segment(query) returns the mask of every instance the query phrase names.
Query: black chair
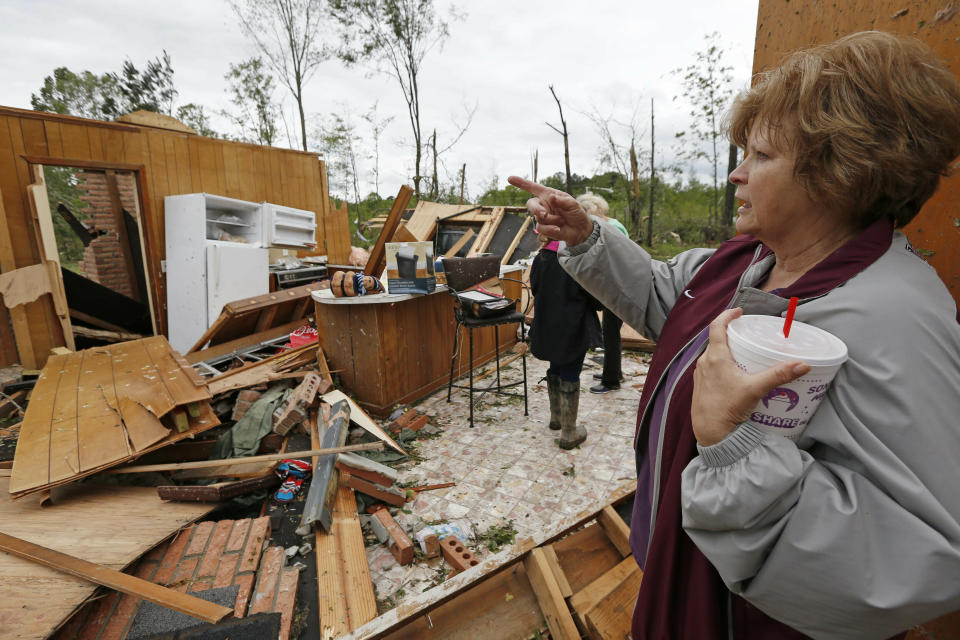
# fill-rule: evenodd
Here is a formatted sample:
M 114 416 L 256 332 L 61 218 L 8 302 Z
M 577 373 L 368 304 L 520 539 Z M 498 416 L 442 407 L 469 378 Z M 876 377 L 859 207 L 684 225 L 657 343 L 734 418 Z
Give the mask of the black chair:
M 514 304 L 502 312 L 486 317 L 477 317 L 467 311 L 465 307 L 470 302 L 460 298 L 460 293 L 449 287 L 450 293 L 456 298 L 455 315 L 457 323 L 454 338 L 448 386 L 448 396 L 447 403 L 451 401 L 452 388 L 469 389 L 470 419 L 470 428 L 474 427 L 474 394 L 490 392 L 507 396 L 524 398 L 524 416 L 528 415 L 526 344 L 521 344 L 523 377 L 522 381 L 505 384 L 501 383 L 499 355 L 499 325 L 519 323 L 521 328 L 521 343 L 526 343 L 525 324 L 525 312 L 516 311 Z M 474 386 L 473 335 L 474 329 L 482 329 L 487 327 L 494 327 L 495 341 L 496 382 L 488 386 L 478 388 Z M 469 332 L 469 385 L 454 384 L 454 372 L 461 326 L 465 327 Z M 508 390 L 522 384 L 524 393 L 513 392 Z M 505 278 L 500 279 L 517 282 L 526 287 L 521 281 Z

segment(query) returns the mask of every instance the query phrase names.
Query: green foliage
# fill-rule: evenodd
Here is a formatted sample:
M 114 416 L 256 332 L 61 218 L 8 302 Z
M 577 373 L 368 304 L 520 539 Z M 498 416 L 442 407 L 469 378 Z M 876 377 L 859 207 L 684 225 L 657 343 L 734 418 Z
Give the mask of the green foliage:
M 84 244 L 57 210 L 58 204 L 64 204 L 78 220 L 84 221 L 88 218 L 84 210 L 88 204 L 79 198 L 83 194 L 77 187 L 78 182 L 75 176 L 73 168 L 44 166 L 44 174 L 58 252 L 63 266 L 79 273 L 78 263 L 83 259 Z
M 352 200 L 354 207 L 354 215 L 359 219 L 361 197 L 359 188 L 358 161 L 360 138 L 348 113 L 344 108 L 345 117 L 335 113 L 320 124 L 315 135 L 319 142 L 319 146 L 325 157 L 330 192 L 342 200 Z
M 42 86 L 37 93 L 31 95 L 31 105 L 34 110 L 65 114 L 100 120 L 109 120 L 119 114 L 117 104 L 120 99 L 120 88 L 115 76 L 109 73 L 98 75 L 85 70 L 77 74 L 65 67 L 59 67 L 54 70 L 52 75 L 44 78 Z
M 102 120 L 110 120 L 120 115 L 138 110 L 146 110 L 160 113 L 171 114 L 174 99 L 177 95 L 173 79 L 174 73 L 169 55 L 165 50 L 162 56 L 148 62 L 143 70 L 138 69 L 129 59 L 125 60 L 119 74 L 110 72 L 98 75 L 86 70 L 77 74 L 65 67 L 55 69 L 52 76 L 47 76 L 37 93 L 31 95 L 31 104 L 34 110 L 73 115 Z
M 183 123 L 192 128 L 200 135 L 215 138 L 220 136 L 211 126 L 208 115 L 207 115 L 203 106 L 195 103 L 190 103 L 178 107 L 176 114 L 176 118 Z
M 720 193 L 719 164 L 721 156 L 727 152 L 728 146 L 722 138 L 721 118 L 733 94 L 731 67 L 722 65 L 725 52 L 720 44 L 721 37 L 717 31 L 705 37 L 707 47 L 696 54 L 696 62 L 686 67 L 675 69 L 674 73 L 684 74 L 682 96 L 691 104 L 689 129 L 675 135 L 681 144 L 680 156 L 689 161 L 705 159 L 711 163 L 713 171 L 712 198 L 710 204 L 710 222 L 717 222 L 719 217 Z
M 492 552 L 496 553 L 505 545 L 515 543 L 517 531 L 512 519 L 503 524 L 490 526 L 486 531 L 475 535 L 478 544 L 485 546 Z
M 241 140 L 263 145 L 272 145 L 278 133 L 276 123 L 279 116 L 279 108 L 273 101 L 272 96 L 274 88 L 273 78 L 265 68 L 262 58 L 254 57 L 236 64 L 229 64 L 229 72 L 224 76 L 229 84 L 228 93 L 237 112 L 223 112 L 239 130 Z

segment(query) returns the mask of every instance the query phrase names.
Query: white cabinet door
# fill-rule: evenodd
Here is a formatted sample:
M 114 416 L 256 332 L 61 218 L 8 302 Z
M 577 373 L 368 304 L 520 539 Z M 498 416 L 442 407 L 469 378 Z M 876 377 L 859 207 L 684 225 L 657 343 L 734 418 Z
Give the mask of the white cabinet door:
M 216 320 L 225 304 L 237 300 L 267 293 L 269 289 L 268 250 L 264 248 L 255 248 L 231 243 L 225 244 L 210 242 L 207 247 L 207 326 Z

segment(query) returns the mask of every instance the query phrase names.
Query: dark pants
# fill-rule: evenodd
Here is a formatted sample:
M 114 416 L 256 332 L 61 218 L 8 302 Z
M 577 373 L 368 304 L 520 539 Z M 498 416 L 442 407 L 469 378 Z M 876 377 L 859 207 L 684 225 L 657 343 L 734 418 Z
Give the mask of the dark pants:
M 562 380 L 569 382 L 579 381 L 579 377 L 582 369 L 586 353 L 580 355 L 579 359 L 572 362 L 563 364 L 551 362 L 546 373 L 551 374 L 558 376 Z
M 602 314 L 602 332 L 604 355 L 604 359 L 601 383 L 607 387 L 615 387 L 619 385 L 621 373 L 621 329 L 623 322 L 608 309 L 604 308 Z

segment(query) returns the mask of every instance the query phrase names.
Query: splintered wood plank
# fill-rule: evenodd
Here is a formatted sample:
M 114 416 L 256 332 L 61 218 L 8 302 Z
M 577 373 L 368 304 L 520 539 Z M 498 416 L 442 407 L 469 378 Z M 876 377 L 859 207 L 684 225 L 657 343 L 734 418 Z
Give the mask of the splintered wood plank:
M 67 554 L 0 532 L 0 550 L 38 564 L 154 603 L 211 623 L 217 623 L 232 615 L 233 609 L 210 602 L 95 563 L 89 562 Z
M 197 386 L 192 378 L 182 369 L 180 364 L 171 352 L 171 347 L 164 336 L 157 336 L 140 341 L 160 373 L 160 380 L 174 399 L 175 406 L 203 400 L 209 400 L 212 396 L 205 386 Z
M 41 373 L 33 390 L 30 404 L 22 422 L 20 428 L 10 483 L 11 491 L 18 491 L 33 485 L 34 482 L 45 483 L 49 481 L 49 463 L 51 452 L 51 438 L 56 433 L 62 440 L 68 436 L 62 432 L 52 430 L 57 410 L 55 403 L 58 387 L 63 376 L 67 375 L 63 368 L 71 360 L 66 356 L 51 356 Z M 57 451 L 64 453 L 72 448 L 76 456 L 76 435 L 74 430 L 72 441 L 58 442 Z M 73 368 L 76 376 L 77 369 Z
M 642 572 L 631 554 L 620 563 L 574 594 L 570 599 L 570 605 L 579 617 L 582 624 L 587 627 L 586 614 L 599 603 L 610 596 L 615 589 L 636 573 Z M 633 593 L 635 600 L 638 590 Z
M 320 528 L 316 530 L 316 555 L 318 582 L 318 607 L 321 637 L 336 637 L 352 630 L 377 617 L 377 607 L 353 490 L 341 484 L 338 490 L 333 512 L 333 524 L 329 535 Z
M 166 503 L 159 499 L 153 487 L 76 485 L 53 491 L 50 505 L 40 508 L 41 496 L 31 496 L 20 501 L 0 500 L 0 521 L 4 533 L 117 570 L 121 569 L 180 528 L 201 517 L 216 506 L 193 503 Z M 4 553 L 0 553 L 0 636 L 29 640 L 41 640 L 50 636 L 58 625 L 95 591 L 97 585 Z M 0 477 L 0 494 L 9 491 L 8 479 Z
M 34 394 L 40 401 L 31 402 L 21 426 L 21 442 L 15 455 L 15 473 L 10 486 L 15 497 L 53 485 L 65 483 L 119 464 L 134 456 L 195 435 L 220 424 L 209 405 L 210 392 L 203 386 L 198 386 L 163 336 L 158 336 L 69 354 L 52 356 L 43 371 Z M 199 402 L 185 432 L 172 434 L 169 426 L 157 420 L 174 407 Z
M 620 554 L 625 557 L 631 554 L 631 550 L 629 541 L 630 531 L 628 526 L 612 506 L 606 506 L 598 515 L 597 519 Z
M 633 612 L 642 579 L 642 573 L 638 568 L 631 573 L 612 591 L 585 614 L 586 625 L 591 637 L 596 640 L 623 640 L 629 637 Z
M 545 618 L 552 637 L 556 640 L 579 640 L 580 635 L 569 610 L 543 550 L 539 548 L 532 549 L 524 563 L 533 590 Z

